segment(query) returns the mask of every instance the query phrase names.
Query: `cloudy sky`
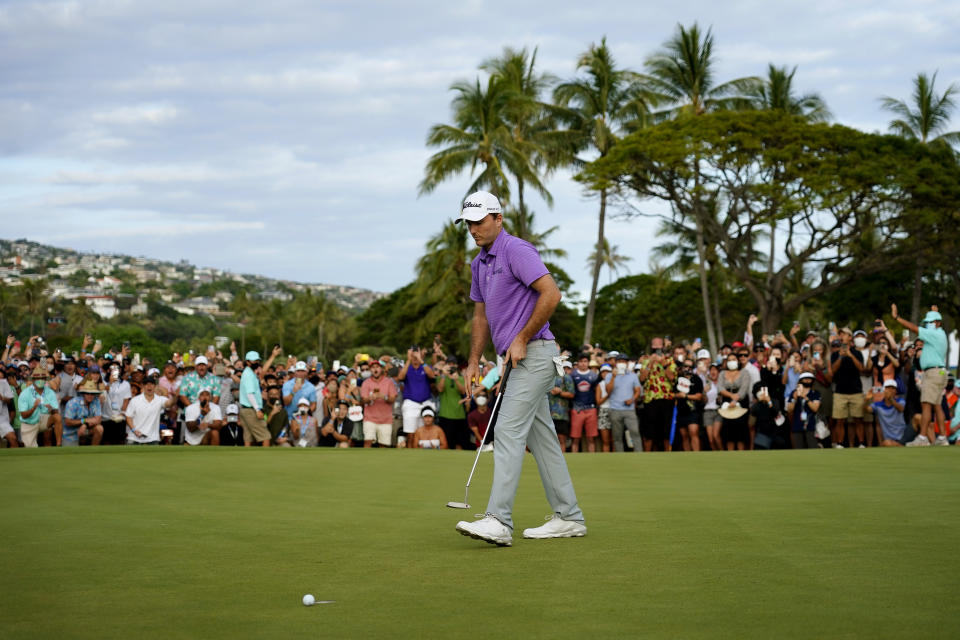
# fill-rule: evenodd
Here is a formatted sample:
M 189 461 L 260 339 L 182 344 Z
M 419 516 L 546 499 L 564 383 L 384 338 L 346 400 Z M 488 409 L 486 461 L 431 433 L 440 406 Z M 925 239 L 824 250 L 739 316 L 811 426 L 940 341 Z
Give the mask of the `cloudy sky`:
M 795 81 L 801 91 L 820 91 L 839 122 L 866 130 L 885 130 L 888 118 L 877 106 L 878 95 L 907 98 L 916 72 L 940 70 L 938 89 L 960 80 L 960 4 L 953 0 L 760 2 L 505 2 L 338 2 L 283 0 L 261 3 L 220 0 L 137 0 L 41 1 L 1 0 L 0 13 L 0 237 L 28 239 L 83 250 L 121 252 L 311 282 L 346 284 L 388 292 L 410 281 L 425 240 L 454 215 L 470 179 L 465 175 L 418 199 L 416 192 L 429 151 L 423 143 L 430 124 L 449 121 L 450 83 L 477 76 L 477 64 L 509 47 L 538 47 L 541 67 L 565 79 L 573 75 L 576 56 L 606 35 L 620 65 L 637 69 L 680 23 L 714 27 L 718 80 L 764 73 L 767 63 L 799 65 Z M 556 206 L 533 202 L 539 225 L 560 225 L 551 242 L 570 252 L 564 266 L 582 291 L 590 285 L 585 263 L 595 232 L 597 206 L 563 173 L 548 182 Z M 632 257 L 631 272 L 646 271 L 653 238 L 648 221 L 611 223 L 610 242 Z

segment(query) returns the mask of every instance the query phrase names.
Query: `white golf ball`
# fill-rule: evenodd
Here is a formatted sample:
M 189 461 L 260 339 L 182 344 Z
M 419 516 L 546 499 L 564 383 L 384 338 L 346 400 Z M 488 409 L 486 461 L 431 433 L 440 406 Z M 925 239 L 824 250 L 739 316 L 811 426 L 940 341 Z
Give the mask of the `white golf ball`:
M 310 606 L 314 604 L 315 602 L 315 597 L 311 594 L 307 594 L 303 596 L 302 601 L 305 606 Z

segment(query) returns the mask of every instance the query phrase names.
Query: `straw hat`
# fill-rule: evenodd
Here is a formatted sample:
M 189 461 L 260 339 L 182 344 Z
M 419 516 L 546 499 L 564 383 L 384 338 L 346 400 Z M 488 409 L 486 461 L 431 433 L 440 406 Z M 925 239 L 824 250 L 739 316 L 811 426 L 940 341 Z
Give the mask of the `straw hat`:
M 96 382 L 92 380 L 87 379 L 76 389 L 77 393 L 86 394 L 99 394 L 100 390 Z
M 43 367 L 38 365 L 33 370 L 31 374 L 31 378 L 48 378 L 49 374 L 47 370 Z
M 724 403 L 718 411 L 719 415 L 724 418 L 733 420 L 741 417 L 747 413 L 747 409 L 738 404 L 728 403 Z

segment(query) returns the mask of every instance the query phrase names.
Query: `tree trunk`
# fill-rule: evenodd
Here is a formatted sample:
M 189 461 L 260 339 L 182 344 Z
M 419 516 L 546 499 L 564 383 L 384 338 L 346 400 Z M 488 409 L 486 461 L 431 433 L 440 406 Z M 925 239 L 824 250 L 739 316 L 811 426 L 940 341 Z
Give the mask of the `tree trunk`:
M 323 319 L 318 324 L 317 330 L 318 346 L 317 352 L 319 361 L 320 359 L 322 362 L 325 356 L 323 346 Z
M 724 336 L 721 311 L 720 310 L 719 291 L 721 283 L 719 282 L 719 278 L 714 271 L 713 302 L 713 310 L 715 317 L 715 328 L 717 332 L 717 337 L 718 341 L 721 346 L 726 343 Z M 713 352 L 715 356 L 717 352 Z
M 526 240 L 528 239 L 528 233 L 526 227 L 527 222 L 525 205 L 524 200 L 524 183 L 522 178 L 518 176 L 517 178 L 518 194 L 518 208 L 519 214 L 518 219 L 518 223 L 516 231 L 519 238 Z
M 912 302 L 910 319 L 913 324 L 918 324 L 920 317 L 921 291 L 922 287 L 922 265 L 918 262 L 915 268 L 914 275 Z
M 699 216 L 695 214 L 696 230 L 696 239 L 698 258 L 698 267 L 704 316 L 708 342 L 711 353 L 716 353 L 719 351 L 713 324 L 713 315 L 711 309 L 711 304 L 710 295 L 707 277 L 706 252 L 702 229 L 702 225 Z
M 600 206 L 598 228 L 598 238 L 595 253 L 595 259 L 592 277 L 592 282 L 585 324 L 583 344 L 591 344 L 594 319 L 595 305 L 599 274 L 602 262 L 602 249 L 605 237 L 604 234 L 606 199 L 606 189 L 601 189 L 600 194 Z

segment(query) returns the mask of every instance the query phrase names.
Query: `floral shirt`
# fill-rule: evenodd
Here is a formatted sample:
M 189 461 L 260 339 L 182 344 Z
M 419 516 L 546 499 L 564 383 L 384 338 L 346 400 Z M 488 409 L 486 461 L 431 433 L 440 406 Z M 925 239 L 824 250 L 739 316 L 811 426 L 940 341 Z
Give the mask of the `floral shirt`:
M 650 372 L 644 384 L 644 402 L 648 403 L 654 400 L 663 399 L 674 399 L 674 384 L 666 375 L 671 372 L 676 379 L 677 362 L 672 358 L 666 359 L 666 364 L 657 363 L 649 364 Z
M 561 395 L 553 395 L 548 391 L 549 406 L 552 420 L 569 420 L 569 415 L 570 399 L 562 397 Z M 556 376 L 554 381 L 553 387 L 560 387 L 561 391 L 571 393 L 575 391 L 574 383 L 572 377 L 568 374 L 561 376 Z
M 211 399 L 220 396 L 221 386 L 221 379 L 211 373 L 207 373 L 202 379 L 195 371 L 184 376 L 179 386 L 179 394 L 185 396 L 188 400 L 190 404 L 197 402 L 200 391 L 205 389 L 209 391 L 211 395 Z

